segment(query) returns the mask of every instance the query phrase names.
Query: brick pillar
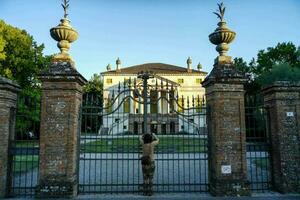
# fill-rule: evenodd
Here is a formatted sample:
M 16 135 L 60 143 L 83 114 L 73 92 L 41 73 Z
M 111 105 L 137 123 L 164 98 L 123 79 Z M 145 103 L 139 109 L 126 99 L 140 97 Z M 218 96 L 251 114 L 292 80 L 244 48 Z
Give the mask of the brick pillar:
M 0 199 L 8 195 L 9 190 L 10 186 L 11 177 L 11 164 L 12 164 L 9 160 L 9 141 L 14 139 L 15 121 L 17 101 L 17 94 L 20 90 L 20 88 L 17 84 L 6 78 L 0 77 Z
M 202 84 L 206 90 L 206 100 L 208 109 L 208 116 L 207 120 L 209 135 L 209 176 L 210 192 L 215 196 L 243 196 L 250 195 L 249 186 L 247 179 L 246 148 L 245 123 L 244 94 L 244 90 L 243 85 L 246 81 L 245 76 L 233 68 L 231 58 L 227 56 L 219 56 L 215 61 L 214 67 L 212 71 Z
M 78 173 L 79 133 L 80 129 L 79 112 L 82 100 L 82 87 L 86 81 L 76 70 L 73 63 L 61 61 L 57 62 L 52 62 L 48 71 L 42 73 L 40 76 L 42 83 L 42 97 L 40 139 L 40 165 L 38 186 L 36 192 L 36 196 L 40 198 L 57 197 L 73 197 L 77 195 L 78 185 Z
M 300 192 L 300 82 L 296 83 L 284 82 L 276 82 L 272 85 L 263 89 L 264 101 L 266 107 L 268 108 L 269 114 L 270 131 L 272 147 L 273 175 L 273 183 L 276 190 L 283 193 L 294 192 Z

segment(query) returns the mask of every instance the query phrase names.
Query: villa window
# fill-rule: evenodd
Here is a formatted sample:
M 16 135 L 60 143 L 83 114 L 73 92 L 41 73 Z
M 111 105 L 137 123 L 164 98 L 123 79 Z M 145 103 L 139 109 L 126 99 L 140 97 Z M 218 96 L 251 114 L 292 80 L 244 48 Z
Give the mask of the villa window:
M 184 79 L 177 79 L 177 83 L 179 84 L 183 84 L 184 83 Z
M 112 80 L 113 79 L 109 78 L 107 79 L 106 80 L 107 85 L 108 84 L 112 84 Z
M 196 84 L 201 84 L 202 83 L 202 79 L 201 78 L 197 78 L 196 80 Z
M 124 107 L 124 113 L 129 113 L 130 111 L 130 103 L 129 99 L 126 99 L 124 102 L 123 109 Z

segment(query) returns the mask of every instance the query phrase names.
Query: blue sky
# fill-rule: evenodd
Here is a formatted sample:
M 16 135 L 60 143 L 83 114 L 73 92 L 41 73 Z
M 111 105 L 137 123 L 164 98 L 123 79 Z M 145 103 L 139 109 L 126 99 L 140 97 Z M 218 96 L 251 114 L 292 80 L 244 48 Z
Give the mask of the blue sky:
M 98 73 L 104 71 L 107 64 L 111 63 L 114 69 L 116 57 L 120 57 L 123 67 L 150 62 L 162 62 L 186 67 L 186 60 L 188 56 L 192 56 L 194 69 L 199 61 L 203 66 L 203 70 L 210 72 L 214 59 L 217 55 L 215 48 L 208 40 L 208 35 L 213 32 L 217 25 L 218 20 L 212 12 L 216 10 L 218 1 L 212 0 L 71 0 L 69 14 L 72 26 L 79 32 L 79 39 L 72 45 L 70 53 L 76 63 L 76 67 L 88 80 L 93 73 Z M 290 41 L 299 46 L 300 42 L 300 0 L 223 0 L 226 7 L 225 19 L 229 27 L 237 33 L 236 39 L 230 46 L 229 54 L 233 57 L 243 57 L 248 61 L 257 54 L 258 50 L 273 46 L 280 42 Z M 45 54 L 52 54 L 58 52 L 55 41 L 50 37 L 49 29 L 57 25 L 64 14 L 60 4 L 61 0 L 0 0 L 0 19 L 14 26 L 27 30 L 35 39 L 39 43 L 45 43 Z

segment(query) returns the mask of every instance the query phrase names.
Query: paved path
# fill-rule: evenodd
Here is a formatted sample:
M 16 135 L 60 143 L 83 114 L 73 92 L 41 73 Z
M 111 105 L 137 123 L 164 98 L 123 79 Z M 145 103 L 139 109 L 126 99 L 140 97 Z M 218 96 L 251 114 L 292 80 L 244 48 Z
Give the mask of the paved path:
M 156 194 L 150 197 L 145 197 L 141 195 L 131 195 L 127 194 L 119 195 L 80 195 L 76 198 L 74 198 L 79 200 L 84 199 L 111 200 L 180 200 L 184 199 L 189 200 L 243 200 L 300 200 L 300 194 L 298 194 L 282 195 L 277 193 L 255 194 L 251 197 L 213 197 L 208 194 L 206 195 L 201 194 L 185 193 L 182 193 L 178 194 Z M 25 198 L 15 198 L 11 200 L 23 199 Z
M 111 191 L 132 191 L 139 192 L 143 182 L 141 165 L 139 159 L 140 155 L 137 153 L 124 154 L 120 153 L 113 153 L 106 154 L 81 154 L 81 159 L 89 159 L 87 160 L 80 160 L 80 167 L 79 172 L 80 176 L 79 180 L 80 184 L 80 190 L 85 192 L 92 191 L 108 192 Z M 207 190 L 208 176 L 207 172 L 208 168 L 207 154 L 199 153 L 192 154 L 188 153 L 180 154 L 160 154 L 156 155 L 156 169 L 154 179 L 154 191 L 199 191 L 197 190 L 205 191 Z
M 103 192 L 116 191 L 139 191 L 143 181 L 142 178 L 142 172 L 139 159 L 140 155 L 136 153 L 120 154 L 122 153 L 92 154 L 81 154 L 79 173 L 80 191 L 84 192 L 93 191 Z M 169 192 L 174 191 L 183 192 L 184 190 L 189 191 L 207 191 L 208 175 L 208 169 L 207 154 L 201 153 L 192 154 L 186 153 L 184 154 L 162 154 L 156 155 L 156 170 L 154 180 L 154 191 L 160 191 Z M 17 187 L 29 186 L 34 187 L 37 183 L 37 167 L 33 170 L 15 177 L 13 184 Z M 266 182 L 271 175 L 265 170 L 256 167 L 253 162 L 248 161 L 248 177 L 250 181 L 250 172 L 252 181 Z M 267 190 L 268 186 L 265 182 L 265 184 L 252 184 L 253 188 L 259 187 Z
M 282 195 L 275 193 L 254 195 L 251 197 L 213 197 L 207 194 L 208 195 L 198 194 L 181 193 L 179 194 L 157 194 L 150 197 L 145 197 L 141 195 L 81 195 L 76 198 L 77 199 L 89 199 L 110 200 L 185 200 L 183 199 L 190 200 L 236 200 L 234 199 L 241 200 L 300 200 L 300 194 L 296 195 Z

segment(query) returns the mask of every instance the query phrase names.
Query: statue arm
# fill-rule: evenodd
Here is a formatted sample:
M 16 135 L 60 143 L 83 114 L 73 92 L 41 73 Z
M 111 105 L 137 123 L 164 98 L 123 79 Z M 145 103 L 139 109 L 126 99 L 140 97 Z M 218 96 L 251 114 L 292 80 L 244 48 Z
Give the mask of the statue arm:
M 143 137 L 143 135 L 139 137 L 140 144 L 144 144 Z
M 153 133 L 154 141 L 153 142 L 155 145 L 159 143 L 159 139 L 156 134 Z

